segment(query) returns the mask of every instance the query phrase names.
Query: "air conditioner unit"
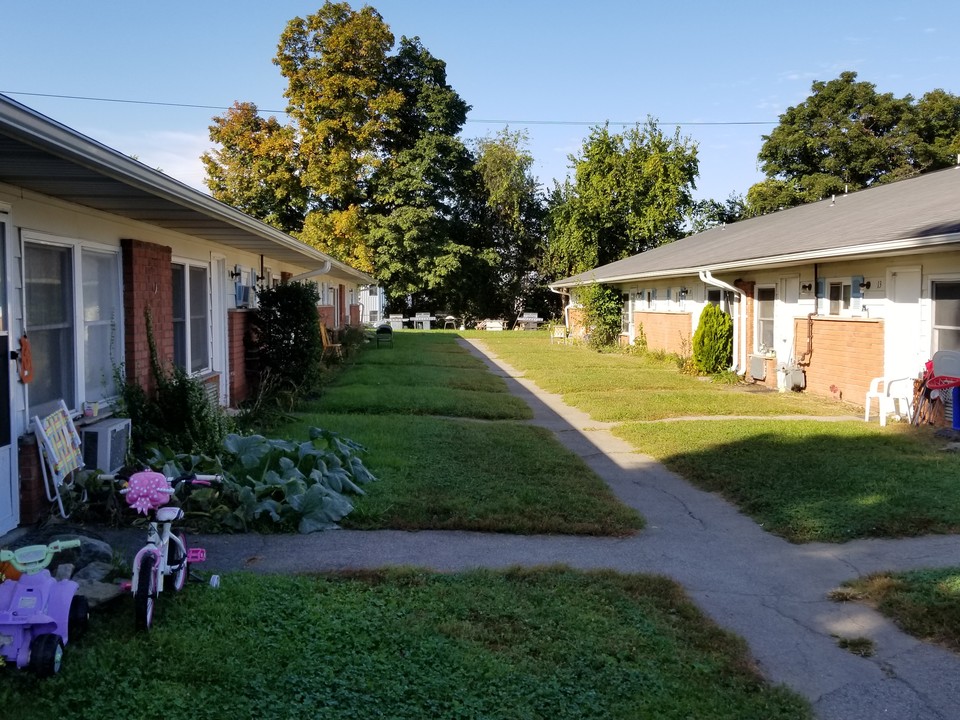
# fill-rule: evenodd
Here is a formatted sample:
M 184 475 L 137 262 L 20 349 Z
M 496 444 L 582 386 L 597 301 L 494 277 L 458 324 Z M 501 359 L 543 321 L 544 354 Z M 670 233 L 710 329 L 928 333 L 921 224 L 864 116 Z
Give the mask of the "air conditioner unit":
M 113 473 L 122 467 L 125 463 L 130 440 L 131 422 L 129 418 L 110 418 L 78 429 L 81 439 L 84 464 L 87 469 L 98 469 L 108 473 Z

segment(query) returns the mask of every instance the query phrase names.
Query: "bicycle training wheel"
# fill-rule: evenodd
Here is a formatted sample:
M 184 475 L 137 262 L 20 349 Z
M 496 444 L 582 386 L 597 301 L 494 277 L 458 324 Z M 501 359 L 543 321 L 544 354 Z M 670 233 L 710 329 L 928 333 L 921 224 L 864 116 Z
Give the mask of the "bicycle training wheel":
M 173 575 L 173 589 L 179 592 L 185 585 L 188 575 L 188 563 L 186 555 L 186 542 L 183 534 L 179 533 L 177 537 L 180 540 L 179 545 L 174 538 L 171 538 L 167 548 L 167 565 Z
M 152 624 L 155 603 L 157 596 L 157 585 L 156 556 L 150 552 L 142 556 L 139 567 L 138 576 L 138 581 L 134 596 L 135 616 L 135 625 L 138 630 L 149 630 Z

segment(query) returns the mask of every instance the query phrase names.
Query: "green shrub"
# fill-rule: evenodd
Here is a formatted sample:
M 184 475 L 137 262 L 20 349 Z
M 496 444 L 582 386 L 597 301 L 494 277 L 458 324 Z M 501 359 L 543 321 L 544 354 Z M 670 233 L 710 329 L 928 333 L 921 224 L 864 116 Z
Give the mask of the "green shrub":
M 728 368 L 732 362 L 733 342 L 733 325 L 732 318 L 717 306 L 709 303 L 701 314 L 697 329 L 693 338 L 693 362 L 696 369 L 700 372 L 706 374 L 716 374 Z
M 319 388 L 321 375 L 320 371 L 323 346 L 320 334 L 319 322 L 316 308 L 319 301 L 319 291 L 314 283 L 289 282 L 261 290 L 258 295 L 259 307 L 254 320 L 253 343 L 258 353 L 261 373 L 269 371 L 278 386 L 285 386 L 297 396 L 308 396 Z
M 623 303 L 621 293 L 613 288 L 598 284 L 592 284 L 578 288 L 578 299 L 583 308 L 585 321 L 588 331 L 588 342 L 590 346 L 598 349 L 615 345 L 620 335 Z

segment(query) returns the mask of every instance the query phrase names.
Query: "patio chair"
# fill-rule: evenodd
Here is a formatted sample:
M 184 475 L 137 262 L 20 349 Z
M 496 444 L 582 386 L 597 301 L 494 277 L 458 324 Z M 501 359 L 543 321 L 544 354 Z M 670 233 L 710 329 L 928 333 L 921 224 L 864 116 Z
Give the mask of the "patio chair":
M 40 453 L 42 474 L 47 497 L 50 502 L 56 502 L 61 516 L 67 519 L 68 515 L 65 509 L 60 491 L 61 486 L 72 484 L 76 472 L 84 467 L 80 438 L 64 401 L 60 399 L 58 408 L 45 418 L 33 417 L 34 426 Z
M 565 325 L 556 325 L 552 328 L 550 341 L 552 345 L 555 341 L 566 345 L 569 341 L 569 334 Z
M 393 329 L 390 324 L 384 323 L 377 327 L 375 333 L 377 349 L 382 345 L 380 344 L 389 345 L 392 349 L 393 345 Z
M 321 359 L 327 356 L 328 353 L 335 355 L 339 359 L 343 360 L 342 343 L 331 343 L 329 339 L 325 325 L 321 323 L 320 326 L 323 349 L 321 355 Z
M 879 421 L 881 426 L 886 426 L 887 415 L 896 413 L 898 405 L 900 416 L 910 419 L 912 410 L 913 382 L 912 378 L 895 378 L 879 377 L 872 380 L 868 391 L 865 397 L 865 409 L 864 420 L 869 422 L 872 399 L 878 400 Z

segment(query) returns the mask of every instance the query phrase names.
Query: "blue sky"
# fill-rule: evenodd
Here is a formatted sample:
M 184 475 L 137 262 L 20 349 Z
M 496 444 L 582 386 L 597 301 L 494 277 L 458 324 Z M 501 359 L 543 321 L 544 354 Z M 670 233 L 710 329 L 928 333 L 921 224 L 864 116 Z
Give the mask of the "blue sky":
M 776 124 L 780 113 L 809 95 L 811 81 L 832 79 L 850 69 L 885 93 L 920 95 L 937 87 L 960 95 L 960 45 L 955 41 L 960 22 L 960 2 L 843 2 L 685 2 L 526 0 L 377 0 L 373 3 L 396 35 L 418 36 L 431 53 L 447 62 L 448 81 L 472 107 L 463 135 L 470 138 L 492 134 L 505 125 L 528 131 L 538 179 L 546 186 L 568 174 L 568 155 L 577 152 L 593 123 L 642 122 L 651 115 L 671 134 L 675 125 L 700 145 L 700 167 L 696 196 L 724 199 L 732 192 L 743 193 L 761 177 L 756 160 L 762 139 Z M 209 147 L 208 126 L 217 109 L 178 108 L 29 96 L 20 92 L 204 105 L 226 107 L 236 100 L 253 101 L 263 110 L 284 110 L 284 82 L 272 60 L 280 34 L 289 19 L 317 11 L 320 0 L 168 0 L 164 2 L 45 0 L 5 3 L 0 58 L 0 91 L 48 116 L 198 188 L 203 188 L 199 155 Z M 767 123 L 712 125 L 695 123 Z

